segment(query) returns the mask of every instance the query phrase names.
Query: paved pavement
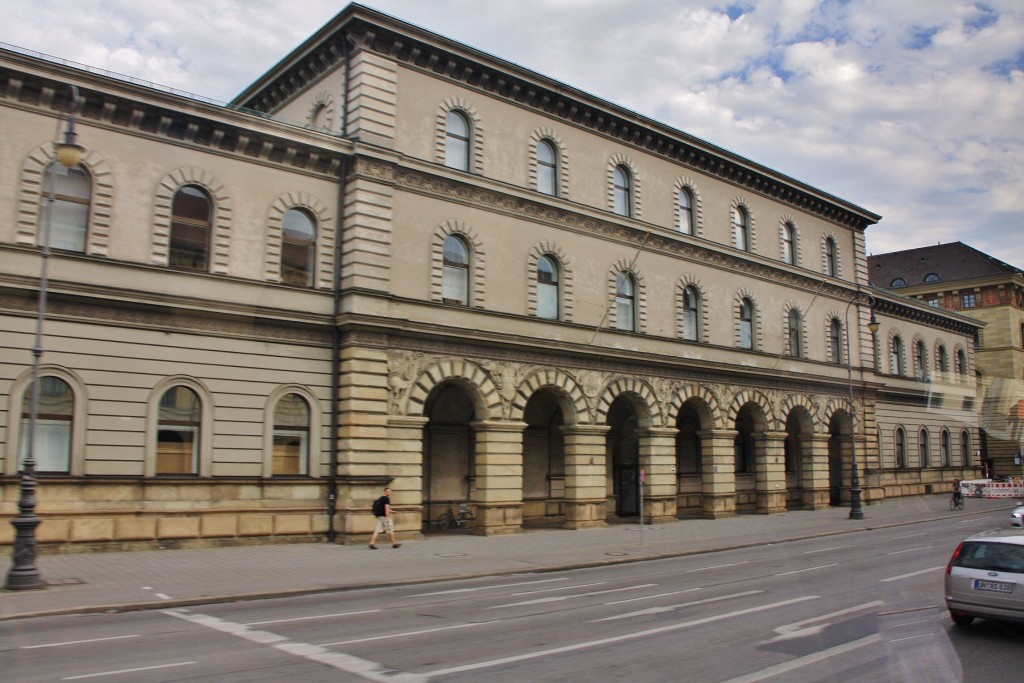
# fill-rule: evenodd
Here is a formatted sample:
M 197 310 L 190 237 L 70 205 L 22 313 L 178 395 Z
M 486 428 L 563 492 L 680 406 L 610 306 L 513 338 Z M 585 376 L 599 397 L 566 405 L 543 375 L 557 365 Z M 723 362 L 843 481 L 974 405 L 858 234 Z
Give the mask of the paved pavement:
M 849 520 L 849 508 L 786 512 L 772 515 L 743 515 L 719 520 L 689 519 L 658 525 L 621 524 L 598 529 L 572 531 L 561 529 L 528 530 L 516 535 L 482 537 L 464 533 L 429 534 L 421 541 L 404 541 L 398 550 L 385 543 L 374 551 L 363 545 L 339 545 L 326 542 L 245 547 L 44 555 L 36 560 L 46 587 L 38 590 L 0 592 L 0 621 L 31 616 L 157 608 L 414 583 L 442 579 L 545 571 L 647 560 L 823 536 L 868 533 L 873 529 L 1005 510 L 1007 527 L 1013 499 L 967 499 L 964 511 L 950 512 L 946 494 L 893 499 L 864 507 L 864 520 Z M 950 550 L 966 531 L 951 527 Z M 9 555 L 0 561 L 0 569 L 6 577 L 10 563 Z

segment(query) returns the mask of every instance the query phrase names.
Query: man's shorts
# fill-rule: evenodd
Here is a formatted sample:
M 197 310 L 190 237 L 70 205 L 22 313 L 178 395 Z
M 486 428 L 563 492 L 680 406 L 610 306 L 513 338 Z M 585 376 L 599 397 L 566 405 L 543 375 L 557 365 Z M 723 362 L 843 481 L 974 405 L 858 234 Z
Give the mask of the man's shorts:
M 375 533 L 391 533 L 393 530 L 393 521 L 389 517 L 381 516 L 376 518 L 376 524 Z

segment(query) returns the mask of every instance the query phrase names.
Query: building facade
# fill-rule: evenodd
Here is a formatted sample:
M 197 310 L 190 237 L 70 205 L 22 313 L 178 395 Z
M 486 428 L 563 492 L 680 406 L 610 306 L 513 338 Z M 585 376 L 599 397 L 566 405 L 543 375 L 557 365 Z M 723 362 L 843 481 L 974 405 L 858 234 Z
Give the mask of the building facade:
M 1024 271 L 959 242 L 869 256 L 871 285 L 922 301 L 931 306 L 953 310 L 985 323 L 974 340 L 980 412 L 979 456 L 986 466 L 987 472 L 995 476 L 1024 476 L 1021 457 L 1024 440 Z
M 53 547 L 135 547 L 327 538 L 342 542 L 363 539 L 371 530 L 370 502 L 390 484 L 400 535 L 418 536 L 455 500 L 473 504 L 479 534 L 513 533 L 528 525 L 597 526 L 640 514 L 656 522 L 816 508 L 848 502 L 855 458 L 866 501 L 922 493 L 978 473 L 973 339 L 981 324 L 968 317 L 869 289 L 863 234 L 880 216 L 737 155 L 530 71 L 353 4 L 226 106 L 18 51 L 0 51 L 0 323 L 0 443 L 3 516 L 16 515 L 44 239 L 51 245 L 38 428 L 40 542 Z M 80 168 L 63 171 L 53 163 L 53 130 L 73 111 L 86 153 Z M 963 368 L 926 382 L 909 370 L 921 346 L 964 356 Z

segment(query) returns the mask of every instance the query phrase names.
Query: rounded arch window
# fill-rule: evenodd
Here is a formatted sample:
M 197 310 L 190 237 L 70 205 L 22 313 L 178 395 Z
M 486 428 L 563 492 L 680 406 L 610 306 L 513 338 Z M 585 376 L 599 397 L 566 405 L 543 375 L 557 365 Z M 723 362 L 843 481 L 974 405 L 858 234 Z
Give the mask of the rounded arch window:
M 621 270 L 616 277 L 616 323 L 617 329 L 627 331 L 635 331 L 635 283 L 631 274 Z
M 557 152 L 554 143 L 547 139 L 541 139 L 537 145 L 537 163 L 536 167 L 537 175 L 537 189 L 541 192 L 553 196 L 557 194 Z
M 537 268 L 537 315 L 542 318 L 555 320 L 559 319 L 559 282 L 560 276 L 558 263 L 556 258 L 550 255 L 543 255 L 538 259 Z
M 624 165 L 617 165 L 613 171 L 614 212 L 620 215 L 628 217 L 632 216 L 632 179 L 629 171 Z
M 310 434 L 310 409 L 306 400 L 297 393 L 289 393 L 278 401 L 274 409 L 273 455 L 272 473 L 276 476 L 283 475 L 305 475 L 309 473 Z
M 445 164 L 452 168 L 465 171 L 469 171 L 470 145 L 470 122 L 464 113 L 458 110 L 452 110 L 447 113 L 446 124 Z
M 32 416 L 32 399 L 33 389 L 31 385 L 23 400 L 22 427 L 20 438 L 20 462 L 24 462 L 30 452 L 34 458 L 36 471 L 42 473 L 70 473 L 74 396 L 70 385 L 60 377 L 44 376 L 39 379 L 35 428 L 33 433 Z
M 293 208 L 284 213 L 282 225 L 281 281 L 288 284 L 309 286 L 312 280 L 316 238 L 316 224 L 310 213 L 303 209 Z
M 185 185 L 177 190 L 173 198 L 168 265 L 189 270 L 204 271 L 208 269 L 213 204 L 208 193 L 203 188 L 193 185 Z
M 46 240 L 52 248 L 76 252 L 85 253 L 92 184 L 91 179 L 87 171 L 80 166 L 69 168 L 58 162 L 52 162 L 46 170 L 47 182 L 51 183 L 52 191 L 52 200 L 50 204 L 48 223 L 40 232 L 40 242 Z M 48 229 L 48 236 L 42 233 Z
M 156 475 L 198 475 L 200 433 L 201 423 L 201 402 L 195 391 L 185 386 L 176 386 L 167 390 L 160 399 L 157 441 Z
M 463 239 L 456 235 L 450 235 L 444 240 L 443 253 L 443 272 L 442 297 L 444 302 L 468 305 L 469 295 L 469 248 Z

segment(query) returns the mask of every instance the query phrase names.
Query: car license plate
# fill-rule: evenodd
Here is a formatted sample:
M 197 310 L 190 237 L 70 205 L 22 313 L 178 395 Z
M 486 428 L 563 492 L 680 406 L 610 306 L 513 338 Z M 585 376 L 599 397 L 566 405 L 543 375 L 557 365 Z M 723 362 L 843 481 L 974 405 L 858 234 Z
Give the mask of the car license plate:
M 1003 582 L 975 579 L 973 586 L 975 590 L 993 591 L 998 592 L 1008 593 L 1012 592 L 1015 584 Z

